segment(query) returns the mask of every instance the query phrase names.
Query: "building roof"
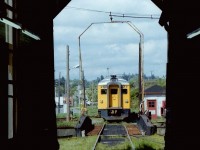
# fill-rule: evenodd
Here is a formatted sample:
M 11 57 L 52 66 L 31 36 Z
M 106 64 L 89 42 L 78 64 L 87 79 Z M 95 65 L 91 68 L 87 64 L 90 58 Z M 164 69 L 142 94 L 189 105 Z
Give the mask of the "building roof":
M 145 95 L 156 95 L 154 94 L 158 95 L 162 95 L 166 93 L 166 88 L 158 85 L 153 85 L 155 86 L 152 86 L 146 89 L 144 92 Z
M 54 11 L 53 18 L 54 18 L 61 12 L 63 8 L 67 6 L 67 4 L 72 0 L 55 0 L 56 3 Z
M 118 82 L 122 84 L 120 85 L 129 85 L 129 82 L 121 77 L 120 76 L 116 76 L 116 81 L 113 82 Z M 108 77 L 104 79 L 99 82 L 98 85 L 107 85 L 110 81 L 111 83 L 111 77 Z

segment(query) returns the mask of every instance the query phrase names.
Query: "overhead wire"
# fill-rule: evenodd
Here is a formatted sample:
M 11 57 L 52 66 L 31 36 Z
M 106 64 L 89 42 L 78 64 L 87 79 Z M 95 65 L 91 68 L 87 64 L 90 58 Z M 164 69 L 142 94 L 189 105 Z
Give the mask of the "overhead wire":
M 90 9 L 77 7 L 71 6 L 66 6 L 66 8 L 70 8 L 79 10 L 88 11 L 94 12 L 105 13 L 110 13 L 110 12 L 98 10 Z
M 93 12 L 104 13 L 109 14 L 110 17 L 118 17 L 127 18 L 131 18 L 146 19 L 158 19 L 160 18 L 155 16 L 161 16 L 157 14 L 151 15 L 143 14 L 127 13 L 122 14 L 124 13 L 115 12 L 107 11 L 92 9 L 78 7 L 70 6 L 65 7 L 68 8 L 79 10 Z

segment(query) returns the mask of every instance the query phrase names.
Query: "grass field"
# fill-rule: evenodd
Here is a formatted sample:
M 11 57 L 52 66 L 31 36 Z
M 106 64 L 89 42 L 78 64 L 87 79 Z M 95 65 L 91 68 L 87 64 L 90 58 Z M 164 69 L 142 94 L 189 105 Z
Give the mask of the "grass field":
M 92 146 L 93 147 L 96 140 L 97 136 L 88 136 L 84 137 L 79 137 L 63 138 L 59 138 L 58 141 L 60 145 L 60 150 L 92 150 Z
M 84 137 L 74 137 L 58 138 L 58 141 L 60 146 L 60 150 L 91 150 L 93 147 L 95 143 L 97 136 L 88 136 Z M 164 140 L 164 136 L 159 136 L 161 135 L 153 134 L 155 135 L 147 136 L 131 136 L 131 139 L 134 145 L 136 150 L 164 150 L 164 146 L 165 142 Z M 97 108 L 89 106 L 88 108 L 87 106 L 87 114 L 92 120 L 92 124 L 101 124 L 105 121 L 101 118 L 96 118 L 96 116 L 98 116 Z M 117 146 L 113 147 L 106 146 L 108 145 L 100 144 L 98 146 L 98 150 L 124 150 L 129 150 L 130 148 L 129 144 L 125 143 L 121 144 Z M 57 121 L 57 126 L 60 127 L 58 126 L 74 127 L 78 120 L 79 116 L 79 114 L 74 114 L 74 115 L 71 121 L 70 122 L 62 121 Z M 156 119 L 158 120 L 152 120 L 153 123 L 156 123 L 158 121 L 165 121 L 165 119 L 161 118 Z M 65 114 L 58 114 L 57 116 L 58 120 L 59 118 L 63 118 L 67 115 Z
M 78 137 L 64 138 L 60 138 L 58 139 L 60 146 L 60 150 L 91 150 L 93 147 L 96 140 L 97 136 L 87 136 L 85 137 Z M 164 150 L 164 136 L 160 136 L 155 134 L 156 135 L 147 136 L 135 137 L 131 136 L 131 139 L 135 147 L 135 150 Z M 124 143 L 120 144 L 113 147 L 103 144 L 99 144 L 97 148 L 97 150 L 128 150 L 131 148 L 129 144 L 127 143 Z

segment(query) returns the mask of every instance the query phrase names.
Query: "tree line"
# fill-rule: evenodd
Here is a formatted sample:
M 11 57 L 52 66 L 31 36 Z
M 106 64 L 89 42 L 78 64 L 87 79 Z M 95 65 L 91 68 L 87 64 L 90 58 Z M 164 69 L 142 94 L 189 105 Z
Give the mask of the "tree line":
M 132 108 L 137 107 L 138 103 L 139 103 L 138 97 L 139 93 L 138 87 L 139 88 L 138 78 L 138 74 L 129 74 L 123 73 L 122 75 L 118 75 L 129 82 L 131 86 L 131 100 L 135 103 L 133 104 L 137 106 L 132 106 L 134 107 Z M 97 86 L 99 82 L 105 78 L 107 78 L 102 75 L 101 75 L 94 80 L 90 81 L 89 81 L 85 79 L 85 87 L 86 99 L 90 101 L 97 102 Z M 159 77 L 152 74 L 151 76 L 144 75 L 143 77 L 144 81 L 144 88 L 147 88 L 154 85 L 159 85 L 163 87 L 166 85 L 166 79 L 162 77 L 162 78 Z M 59 81 L 59 79 L 55 79 L 55 91 L 56 91 L 55 95 L 58 96 L 65 96 L 65 81 L 66 81 L 64 77 L 61 77 Z M 79 90 L 78 92 L 79 79 L 74 79 L 69 81 L 71 82 L 69 83 L 70 87 L 70 97 L 73 97 L 74 101 L 78 102 Z

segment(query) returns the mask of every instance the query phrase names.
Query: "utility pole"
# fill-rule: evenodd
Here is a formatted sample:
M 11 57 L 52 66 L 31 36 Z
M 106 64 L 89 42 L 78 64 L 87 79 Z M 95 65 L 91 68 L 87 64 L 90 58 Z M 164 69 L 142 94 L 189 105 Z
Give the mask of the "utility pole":
M 92 82 L 92 106 L 93 108 L 94 98 L 94 82 Z
M 84 71 L 82 71 L 83 78 L 82 82 L 83 80 L 83 97 L 84 105 L 83 105 L 85 109 L 86 107 L 86 103 L 85 90 L 85 84 Z
M 83 77 L 82 62 L 81 49 L 80 42 L 80 38 L 81 34 L 78 39 L 79 39 L 79 99 L 80 113 L 81 111 L 81 105 L 82 97 L 83 83 Z
M 66 88 L 67 100 L 66 98 L 67 106 L 67 112 L 66 121 L 69 121 L 70 119 L 70 92 L 69 81 L 70 83 L 69 76 L 69 47 L 67 44 L 66 57 Z
M 60 82 L 61 72 L 59 72 L 59 76 L 58 87 L 58 113 L 60 113 Z
M 144 88 L 143 73 L 143 36 L 140 35 L 139 51 L 139 90 L 140 94 L 139 95 L 139 101 L 141 105 L 141 102 L 143 106 L 144 104 L 143 105 L 144 93 Z M 141 108 L 143 109 L 142 112 L 144 112 L 144 106 Z

